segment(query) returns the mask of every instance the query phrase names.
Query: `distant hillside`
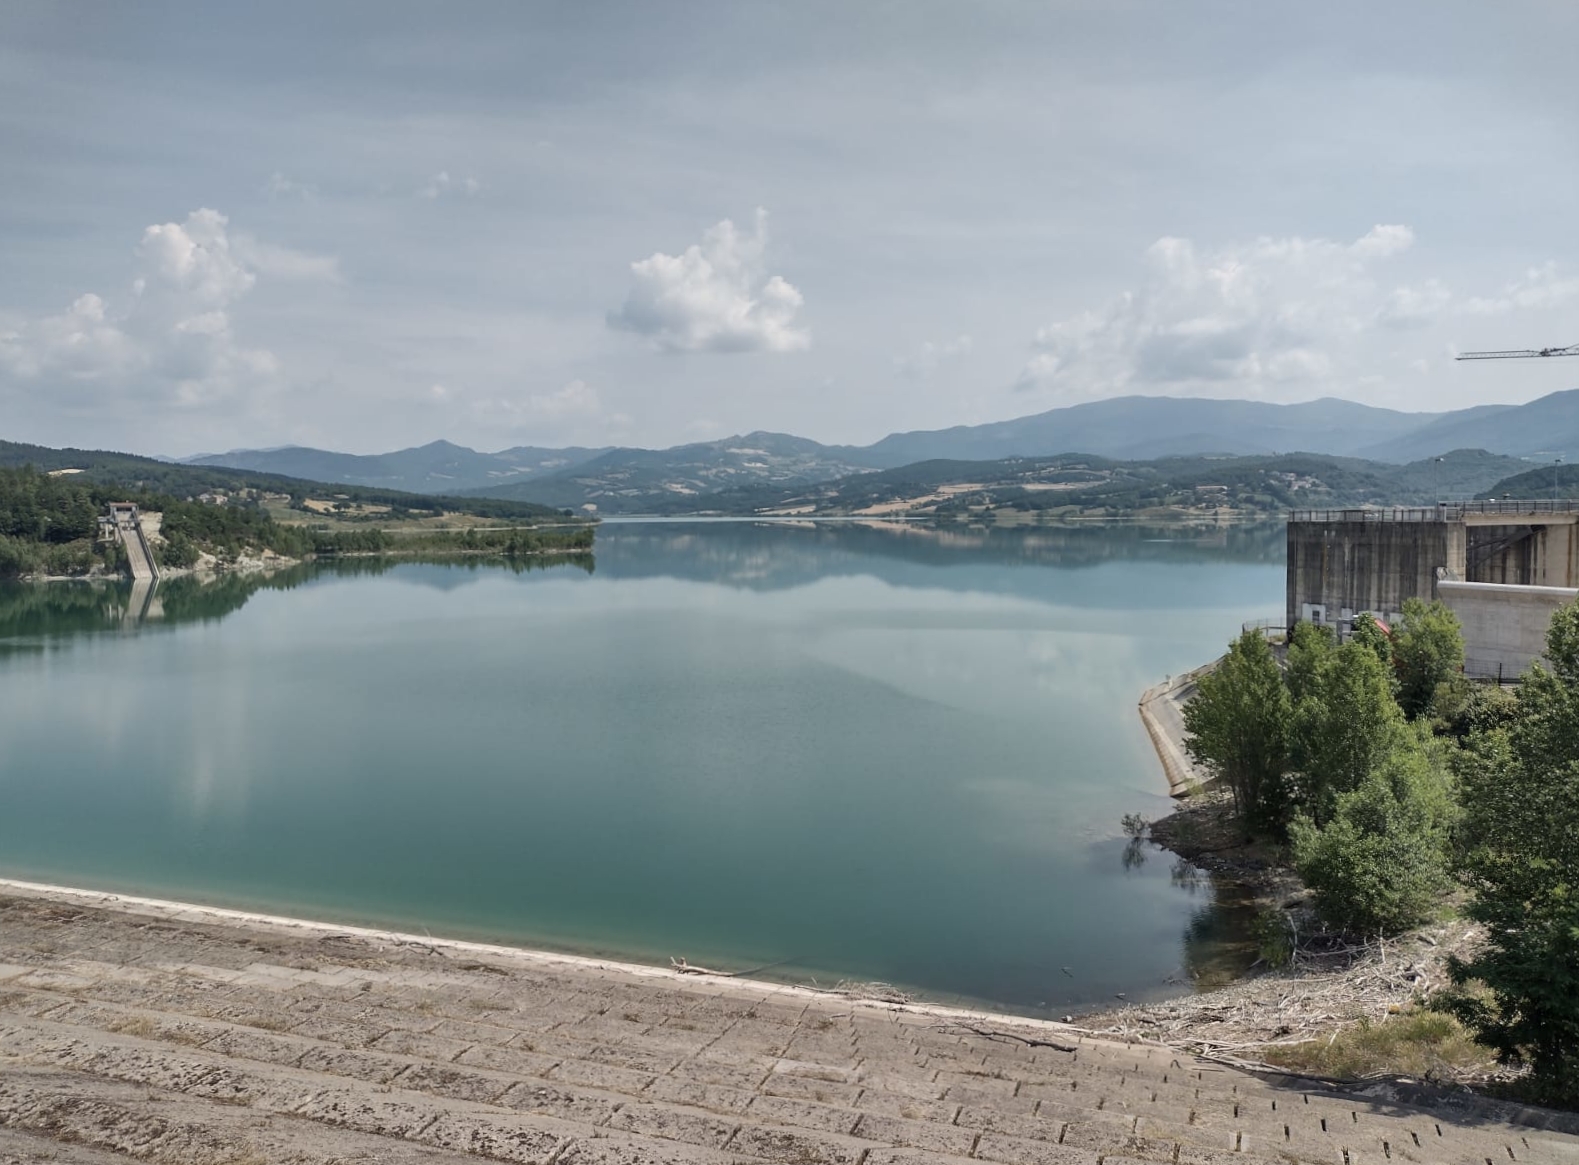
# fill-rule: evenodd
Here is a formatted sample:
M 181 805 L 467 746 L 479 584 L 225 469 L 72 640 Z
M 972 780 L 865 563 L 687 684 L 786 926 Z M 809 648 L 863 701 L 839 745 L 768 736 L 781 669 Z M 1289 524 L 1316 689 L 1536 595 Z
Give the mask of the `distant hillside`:
M 1382 460 L 1402 461 L 1432 456 L 1447 448 L 1475 447 L 1515 456 L 1545 455 L 1551 457 L 1560 454 L 1572 460 L 1579 451 L 1579 389 L 1554 393 L 1519 406 L 1488 405 L 1447 414 L 1414 432 L 1364 447 L 1361 455 Z
M 1289 509 L 1390 504 L 1420 504 L 1444 497 L 1468 497 L 1525 463 L 1477 450 L 1462 450 L 1403 466 L 1314 454 L 1244 457 L 1185 457 L 1126 462 L 1074 454 L 1049 458 L 1013 458 L 987 462 L 937 460 L 790 489 L 740 487 L 689 502 L 693 511 L 739 513 L 893 515 L 959 517 L 992 510 L 1110 516 L 1228 510 L 1273 514 Z M 684 502 L 671 498 L 659 512 L 683 513 Z
M 867 463 L 859 459 L 860 451 L 781 434 L 756 432 L 745 435 L 664 450 L 614 449 L 552 476 L 475 491 L 478 497 L 527 499 L 556 507 L 597 506 L 601 512 L 638 512 L 676 500 L 694 499 L 738 487 L 773 489 L 825 481 L 865 471 Z
M 1526 499 L 1546 499 L 1556 497 L 1561 500 L 1579 499 L 1579 465 L 1566 460 L 1561 464 L 1551 463 L 1524 470 L 1499 480 L 1489 487 L 1477 492 L 1476 497 L 1484 499 L 1503 498 Z
M 1012 457 L 1050 457 L 1069 452 L 1128 461 L 1209 455 L 1260 456 L 1298 452 L 1398 463 L 1426 460 L 1455 449 L 1477 448 L 1516 457 L 1564 452 L 1579 461 L 1579 390 L 1557 393 L 1522 406 L 1488 405 L 1446 413 L 1405 413 L 1332 398 L 1290 405 L 1254 401 L 1130 396 L 1072 406 L 1003 422 L 892 434 L 867 447 L 831 446 L 793 435 L 760 432 L 660 450 L 520 447 L 487 454 L 443 441 L 385 454 L 361 456 L 302 448 L 244 450 L 192 459 L 192 464 L 231 467 L 353 486 L 531 501 L 555 507 L 599 506 L 609 512 L 668 508 L 667 502 L 728 490 L 833 480 L 863 470 L 885 470 L 932 460 L 989 461 Z
M 885 468 L 936 458 L 975 460 L 1044 455 L 1068 450 L 1132 460 L 1187 454 L 1226 453 L 1243 455 L 1301 451 L 1350 456 L 1366 445 L 1402 437 L 1439 418 L 1437 414 L 1403 413 L 1331 398 L 1291 405 L 1239 400 L 1127 396 L 1067 407 L 1009 421 L 931 431 L 895 433 L 867 448 L 866 455 Z
M 241 450 L 187 459 L 186 464 L 236 468 L 319 481 L 386 488 L 421 493 L 453 493 L 511 481 L 526 480 L 565 470 L 602 453 L 604 449 L 515 447 L 495 453 L 481 453 L 440 439 L 423 446 L 378 455 L 355 455 L 294 446 L 265 450 Z
M 179 464 L 119 452 L 52 448 L 0 440 L 0 468 L 31 466 L 44 471 L 77 471 L 68 475 L 81 482 L 122 487 L 135 492 L 160 493 L 182 498 L 218 490 L 255 489 L 289 496 L 295 499 L 320 498 L 421 513 L 458 512 L 503 519 L 532 520 L 560 517 L 557 510 L 521 500 L 454 497 L 308 480 L 283 475 L 213 466 Z

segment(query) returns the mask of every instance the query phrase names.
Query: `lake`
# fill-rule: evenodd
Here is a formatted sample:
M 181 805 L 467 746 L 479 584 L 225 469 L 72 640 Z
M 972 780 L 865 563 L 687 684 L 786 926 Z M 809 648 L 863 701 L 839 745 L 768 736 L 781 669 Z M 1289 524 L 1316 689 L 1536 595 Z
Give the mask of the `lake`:
M 1243 621 L 1282 613 L 1283 528 L 1160 531 L 1129 528 L 936 529 L 905 524 L 628 522 L 600 528 L 594 564 L 510 567 L 353 561 L 201 586 L 182 578 L 134 595 L 129 587 L 58 584 L 0 587 L 0 873 L 14 877 L 663 962 L 671 956 L 803 981 L 882 980 L 922 994 L 1040 1014 L 1188 990 L 1191 975 L 1233 966 L 1243 920 L 1203 881 L 1151 846 L 1125 846 L 1120 817 L 1166 813 L 1165 780 L 1135 710 L 1142 689 L 1218 655 Z

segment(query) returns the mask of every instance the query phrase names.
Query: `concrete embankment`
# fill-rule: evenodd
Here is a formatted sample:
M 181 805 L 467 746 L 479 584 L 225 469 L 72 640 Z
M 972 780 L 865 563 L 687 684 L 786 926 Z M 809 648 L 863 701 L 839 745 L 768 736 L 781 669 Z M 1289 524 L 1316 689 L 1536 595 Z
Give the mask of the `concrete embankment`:
M 1183 708 L 1193 696 L 1200 678 L 1216 668 L 1219 661 L 1213 661 L 1181 675 L 1172 677 L 1144 692 L 1139 703 L 1140 716 L 1161 762 L 1168 783 L 1170 796 L 1180 796 L 1205 779 L 1193 763 L 1184 747 L 1185 733 Z
M 947 1009 L 885 1004 L 713 975 L 682 976 L 669 971 L 17 883 L 0 886 L 0 1162 L 47 1160 L 93 1165 L 127 1161 L 373 1161 L 428 1165 L 482 1159 L 559 1165 L 777 1162 L 783 1165 L 914 1165 L 976 1161 L 1086 1165 L 1290 1162 L 1575 1160 L 1579 1139 L 1533 1128 L 1527 1115 L 1465 1104 L 1335 1092 L 1281 1075 L 1250 1074 L 1157 1043 L 1100 1037 L 1070 1026 Z

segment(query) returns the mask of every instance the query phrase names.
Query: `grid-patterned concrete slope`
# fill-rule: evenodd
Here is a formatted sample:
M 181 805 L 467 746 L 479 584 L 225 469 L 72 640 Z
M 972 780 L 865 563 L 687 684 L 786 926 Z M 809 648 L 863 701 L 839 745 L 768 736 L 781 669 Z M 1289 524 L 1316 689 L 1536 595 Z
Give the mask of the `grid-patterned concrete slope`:
M 863 1004 L 744 981 L 680 977 L 638 969 L 353 932 L 227 920 L 171 907 L 12 887 L 0 892 L 0 1161 L 208 1163 L 492 1160 L 577 1165 L 654 1162 L 880 1165 L 976 1160 L 1016 1165 L 1257 1162 L 1579 1162 L 1579 1139 L 1494 1120 L 1475 1110 L 1430 1111 L 1323 1093 L 1224 1069 L 1162 1047 L 1098 1041 L 1057 1025 Z

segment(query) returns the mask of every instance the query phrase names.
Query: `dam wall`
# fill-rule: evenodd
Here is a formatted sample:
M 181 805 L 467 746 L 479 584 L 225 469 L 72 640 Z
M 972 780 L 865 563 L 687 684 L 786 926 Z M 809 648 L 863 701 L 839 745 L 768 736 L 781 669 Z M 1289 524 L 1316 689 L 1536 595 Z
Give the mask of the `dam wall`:
M 1442 587 L 1451 583 L 1475 584 L 1492 589 L 1456 593 L 1484 633 L 1480 642 L 1485 667 L 1494 675 L 1499 666 L 1518 672 L 1533 658 L 1523 620 L 1549 618 L 1553 601 L 1518 595 L 1521 590 L 1569 592 L 1579 586 L 1579 500 L 1505 500 L 1439 504 L 1435 506 L 1293 511 L 1287 526 L 1287 625 L 1305 621 L 1332 627 L 1341 635 L 1351 632 L 1355 616 L 1368 611 L 1392 623 L 1408 598 L 1447 599 Z M 1510 609 L 1506 617 L 1492 618 L 1491 604 L 1506 602 Z
M 1439 574 L 1463 577 L 1467 534 L 1464 525 L 1443 520 L 1387 520 L 1359 517 L 1341 517 L 1334 520 L 1289 520 L 1287 538 L 1287 626 L 1303 621 L 1336 627 L 1343 634 L 1351 629 L 1354 616 L 1371 611 L 1391 621 L 1408 597 L 1435 598 Z
M 1439 597 L 1458 617 L 1463 629 L 1466 674 L 1477 678 L 1514 680 L 1544 653 L 1547 629 L 1556 610 L 1579 599 L 1579 588 L 1441 580 L 1438 584 Z

